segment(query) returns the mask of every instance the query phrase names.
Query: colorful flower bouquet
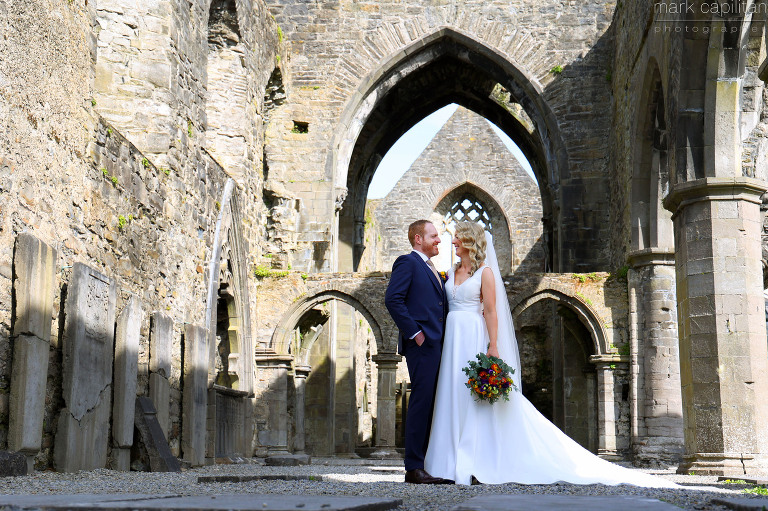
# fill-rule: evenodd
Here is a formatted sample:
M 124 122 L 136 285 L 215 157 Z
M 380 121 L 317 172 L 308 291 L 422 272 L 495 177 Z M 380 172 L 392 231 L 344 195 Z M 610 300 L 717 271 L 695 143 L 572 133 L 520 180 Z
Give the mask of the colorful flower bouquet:
M 482 353 L 476 354 L 477 362 L 468 360 L 468 366 L 461 369 L 469 378 L 465 385 L 475 396 L 477 400 L 488 401 L 491 405 L 501 398 L 508 402 L 511 389 L 518 390 L 511 377 L 514 370 L 501 359 Z

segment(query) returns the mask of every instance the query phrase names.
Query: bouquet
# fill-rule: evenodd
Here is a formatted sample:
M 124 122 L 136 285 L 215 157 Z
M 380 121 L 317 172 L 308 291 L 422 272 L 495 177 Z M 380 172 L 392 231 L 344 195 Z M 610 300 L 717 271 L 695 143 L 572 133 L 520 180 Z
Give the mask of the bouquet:
M 501 398 L 508 401 L 508 395 L 513 388 L 518 390 L 510 375 L 515 371 L 501 359 L 480 352 L 476 356 L 477 362 L 468 360 L 468 366 L 461 369 L 469 378 L 465 385 L 475 396 L 477 400 L 488 401 L 491 405 Z

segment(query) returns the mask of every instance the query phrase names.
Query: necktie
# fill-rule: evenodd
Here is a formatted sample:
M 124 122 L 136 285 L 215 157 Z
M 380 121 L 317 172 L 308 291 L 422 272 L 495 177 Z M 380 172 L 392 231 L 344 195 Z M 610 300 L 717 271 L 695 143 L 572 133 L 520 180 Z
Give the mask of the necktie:
M 436 269 L 431 260 L 427 259 L 426 263 L 429 267 L 441 286 L 442 288 L 442 280 L 439 275 Z

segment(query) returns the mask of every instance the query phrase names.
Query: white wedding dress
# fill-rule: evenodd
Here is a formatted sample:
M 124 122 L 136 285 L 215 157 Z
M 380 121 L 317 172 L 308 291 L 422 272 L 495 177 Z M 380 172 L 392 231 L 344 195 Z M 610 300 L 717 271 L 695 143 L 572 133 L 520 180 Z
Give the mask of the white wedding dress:
M 480 352 L 487 353 L 488 337 L 480 298 L 481 278 L 485 265 L 457 287 L 454 282 L 454 273 L 450 271 L 446 284 L 449 306 L 429 444 L 425 460 L 425 470 L 434 476 L 453 480 L 458 484 L 470 484 L 472 475 L 482 483 L 496 484 L 510 482 L 525 484 L 547 484 L 561 481 L 579 484 L 601 483 L 611 485 L 624 483 L 649 487 L 673 487 L 677 485 L 664 479 L 621 467 L 599 458 L 579 445 L 548 420 L 519 392 L 512 390 L 509 401 L 500 400 L 493 404 L 476 401 L 465 385 L 467 378 L 461 369 Z M 493 271 L 497 285 L 497 310 L 499 321 L 498 345 L 501 358 L 516 370 L 512 377 L 520 389 L 520 363 L 506 295 L 500 278 L 490 235 L 486 234 L 489 247 L 487 261 Z

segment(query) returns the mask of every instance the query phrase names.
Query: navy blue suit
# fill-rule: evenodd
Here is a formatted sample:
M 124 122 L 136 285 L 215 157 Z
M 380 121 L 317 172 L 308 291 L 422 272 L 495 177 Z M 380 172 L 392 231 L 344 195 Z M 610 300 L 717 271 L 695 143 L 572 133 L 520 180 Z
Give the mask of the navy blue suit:
M 443 284 L 437 280 L 429 267 L 416 251 L 396 258 L 385 297 L 385 305 L 400 330 L 398 345 L 398 352 L 406 357 L 411 384 L 411 391 L 407 413 L 405 437 L 405 470 L 424 469 L 424 458 L 427 448 L 443 340 L 445 319 L 447 314 L 447 299 Z M 419 347 L 412 338 L 420 329 L 425 335 L 425 342 Z

